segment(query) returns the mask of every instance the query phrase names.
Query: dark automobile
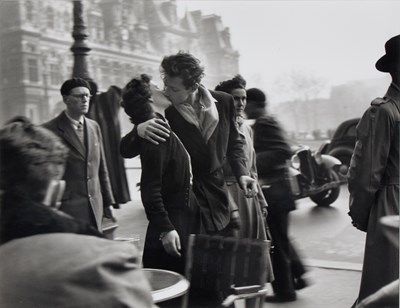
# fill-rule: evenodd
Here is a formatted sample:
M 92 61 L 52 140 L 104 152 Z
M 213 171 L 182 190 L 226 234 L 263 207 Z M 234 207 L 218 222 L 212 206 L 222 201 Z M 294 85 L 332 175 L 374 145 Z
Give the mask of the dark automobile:
M 355 118 L 344 121 L 337 128 L 331 140 L 326 142 L 321 148 L 321 154 L 328 154 L 337 158 L 342 162 L 342 166 L 347 169 L 350 165 L 350 161 L 354 148 L 356 140 L 356 127 L 360 119 L 361 118 Z

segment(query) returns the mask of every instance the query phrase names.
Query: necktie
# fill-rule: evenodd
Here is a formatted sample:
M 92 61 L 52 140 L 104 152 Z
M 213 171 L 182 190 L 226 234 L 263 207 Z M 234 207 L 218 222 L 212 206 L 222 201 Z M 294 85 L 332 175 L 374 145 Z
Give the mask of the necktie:
M 84 141 L 84 134 L 83 125 L 80 121 L 79 123 L 76 131 L 79 139 L 83 145 L 85 144 Z

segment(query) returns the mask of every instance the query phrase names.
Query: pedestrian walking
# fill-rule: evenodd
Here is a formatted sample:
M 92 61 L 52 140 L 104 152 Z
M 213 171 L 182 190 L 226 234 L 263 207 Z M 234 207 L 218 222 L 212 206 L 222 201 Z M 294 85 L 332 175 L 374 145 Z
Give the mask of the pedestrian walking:
M 292 197 L 290 187 L 286 177 L 286 161 L 291 158 L 292 153 L 289 145 L 285 138 L 283 130 L 275 118 L 267 113 L 266 109 L 267 105 L 266 95 L 259 89 L 255 88 L 247 89 L 247 103 L 245 111 L 249 119 L 256 120 L 253 126 L 254 134 L 254 147 L 256 154 L 256 158 L 259 181 L 263 188 L 263 192 L 268 205 L 268 211 L 267 222 L 272 238 L 274 249 L 272 256 L 272 261 L 275 280 L 271 283 L 274 291 L 274 296 L 270 297 L 266 297 L 266 301 L 275 302 L 282 302 L 295 301 L 297 297 L 296 293 L 296 289 L 304 288 L 307 284 L 303 277 L 305 269 L 295 248 L 288 235 L 289 221 L 289 212 L 295 209 L 295 203 Z

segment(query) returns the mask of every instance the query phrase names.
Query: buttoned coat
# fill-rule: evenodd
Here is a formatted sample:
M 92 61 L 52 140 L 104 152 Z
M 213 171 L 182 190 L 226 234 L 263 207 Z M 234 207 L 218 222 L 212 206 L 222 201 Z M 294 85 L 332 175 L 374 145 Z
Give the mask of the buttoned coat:
M 398 249 L 392 245 L 382 232 L 382 227 L 379 221 L 381 217 L 388 215 L 399 215 L 399 172 L 400 108 L 400 90 L 398 86 L 392 84 L 383 98 L 378 98 L 374 100 L 359 122 L 356 129 L 357 139 L 348 174 L 348 186 L 350 194 L 350 215 L 359 228 L 367 233 L 360 290 L 358 300 L 360 301 L 380 288 L 394 280 L 399 278 L 399 258 Z
M 109 206 L 115 203 L 111 188 L 103 147 L 102 135 L 98 124 L 91 119 L 85 118 L 84 132 L 86 137 L 86 148 L 80 141 L 64 111 L 61 114 L 52 120 L 42 125 L 60 137 L 69 150 L 65 171 L 63 178 L 66 182 L 66 187 L 62 202 L 60 209 L 74 217 L 85 220 L 91 223 L 90 215 L 90 211 L 93 213 L 97 227 L 101 232 L 101 227 L 103 215 L 103 206 Z

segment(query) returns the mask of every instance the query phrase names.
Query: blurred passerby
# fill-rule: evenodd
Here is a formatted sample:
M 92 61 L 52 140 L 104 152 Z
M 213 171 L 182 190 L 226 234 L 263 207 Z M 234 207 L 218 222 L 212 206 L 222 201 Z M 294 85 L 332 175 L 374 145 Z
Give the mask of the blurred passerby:
M 240 225 L 239 236 L 245 238 L 266 239 L 266 231 L 265 220 L 267 213 L 267 203 L 259 185 L 258 186 L 259 190 L 256 196 L 252 198 L 246 198 L 231 170 L 230 166 L 227 162 L 224 166 L 224 174 L 231 200 L 232 205 L 236 205 L 234 210 L 238 210 L 240 218 Z M 221 91 L 231 94 L 234 100 L 236 111 L 236 122 L 240 133 L 245 141 L 244 148 L 247 158 L 247 168 L 249 173 L 254 179 L 258 179 L 256 164 L 256 158 L 253 143 L 253 133 L 252 129 L 245 121 L 244 111 L 246 104 L 246 82 L 242 76 L 238 75 L 231 79 L 221 82 L 214 90 Z
M 295 203 L 291 195 L 291 190 L 288 182 L 286 178 L 286 161 L 291 158 L 292 153 L 289 145 L 285 138 L 283 130 L 275 118 L 268 114 L 266 110 L 267 104 L 266 94 L 258 88 L 252 88 L 247 90 L 247 104 L 245 110 L 248 118 L 256 120 L 253 126 L 254 134 L 254 147 L 256 154 L 256 158 L 259 181 L 263 188 L 263 192 L 268 204 L 268 211 L 267 222 L 271 233 L 274 249 L 272 256 L 273 269 L 275 279 L 272 283 L 275 296 L 266 298 L 267 301 L 276 302 L 294 301 L 297 297 L 296 290 L 306 287 L 306 283 L 302 276 L 306 271 L 295 249 L 288 236 L 289 218 L 289 212 L 295 209 Z
M 392 78 L 392 82 L 383 98 L 377 98 L 372 101 L 370 107 L 365 111 L 356 128 L 356 143 L 348 174 L 348 187 L 350 194 L 349 215 L 351 216 L 353 225 L 358 229 L 367 233 L 361 282 L 358 298 L 354 306 L 359 302 L 382 287 L 399 278 L 399 252 L 388 240 L 383 234 L 379 220 L 382 216 L 399 214 L 399 175 L 400 107 L 400 35 L 396 35 L 386 42 L 385 46 L 386 54 L 376 62 L 376 69 L 390 74 Z
M 64 177 L 63 178 L 66 182 L 66 187 L 62 202 L 60 209 L 74 217 L 81 219 L 96 227 L 100 231 L 102 231 L 102 220 L 105 212 L 109 214 L 111 211 L 109 207 L 115 203 L 110 183 L 106 161 L 103 146 L 103 139 L 99 125 L 94 121 L 85 117 L 89 109 L 90 91 L 90 86 L 88 82 L 80 78 L 72 78 L 64 82 L 60 89 L 66 108 L 59 116 L 42 125 L 60 137 L 69 150 Z

